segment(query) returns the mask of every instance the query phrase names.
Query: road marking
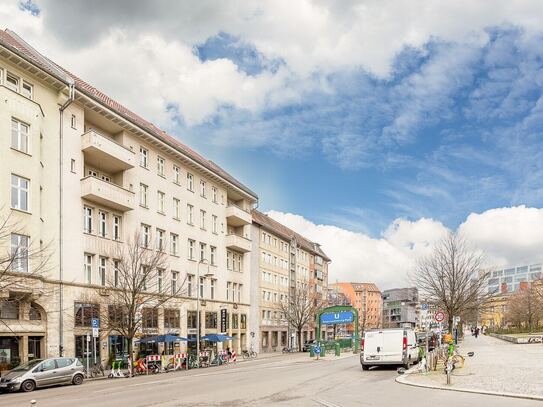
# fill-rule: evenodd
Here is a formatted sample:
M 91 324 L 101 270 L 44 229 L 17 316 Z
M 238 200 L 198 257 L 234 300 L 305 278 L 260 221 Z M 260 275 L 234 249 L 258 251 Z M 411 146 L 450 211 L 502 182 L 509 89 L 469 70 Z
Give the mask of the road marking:
M 318 399 L 314 399 L 312 400 L 324 406 L 329 407 L 340 407 L 342 406 L 326 401 L 327 400 Z

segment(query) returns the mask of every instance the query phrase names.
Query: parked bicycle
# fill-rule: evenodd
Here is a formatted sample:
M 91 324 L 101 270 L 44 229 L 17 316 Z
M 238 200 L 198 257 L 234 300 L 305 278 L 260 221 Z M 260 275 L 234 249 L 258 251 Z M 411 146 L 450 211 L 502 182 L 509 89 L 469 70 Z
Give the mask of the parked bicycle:
M 95 378 L 99 376 L 100 375 L 104 377 L 105 375 L 104 369 L 100 363 L 94 363 L 90 368 L 90 372 L 88 372 L 86 368 L 84 368 L 84 372 L 86 377 L 89 378 Z
M 244 359 L 255 358 L 257 357 L 257 353 L 254 351 L 252 347 L 251 348 L 250 350 L 242 350 L 241 355 L 243 358 Z

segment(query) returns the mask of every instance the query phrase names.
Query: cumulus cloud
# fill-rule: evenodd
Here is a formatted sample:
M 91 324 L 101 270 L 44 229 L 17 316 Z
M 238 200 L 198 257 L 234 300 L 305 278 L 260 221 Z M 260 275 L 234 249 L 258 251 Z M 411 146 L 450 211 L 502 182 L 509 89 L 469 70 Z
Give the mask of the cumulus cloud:
M 379 237 L 373 237 L 365 233 L 355 232 L 332 225 L 316 224 L 299 215 L 274 211 L 269 211 L 268 215 L 310 239 L 319 243 L 332 261 L 329 274 L 329 281 L 375 282 L 381 290 L 409 285 L 409 274 L 414 270 L 418 259 L 431 253 L 434 244 L 445 236 L 450 230 L 441 223 L 432 219 L 422 218 L 414 221 L 395 219 Z M 522 265 L 541 261 L 543 242 L 543 209 L 518 206 L 514 207 L 493 209 L 480 213 L 471 213 L 457 230 L 467 241 L 473 249 L 483 250 L 487 266 Z

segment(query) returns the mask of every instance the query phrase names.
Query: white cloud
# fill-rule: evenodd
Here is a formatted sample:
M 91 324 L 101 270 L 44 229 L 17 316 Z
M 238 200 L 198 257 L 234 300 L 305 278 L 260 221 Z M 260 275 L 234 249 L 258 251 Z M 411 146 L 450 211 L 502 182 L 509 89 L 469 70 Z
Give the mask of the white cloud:
M 319 243 L 332 261 L 329 274 L 329 281 L 375 282 L 381 290 L 385 289 L 409 285 L 408 274 L 414 270 L 417 259 L 430 253 L 434 244 L 446 235 L 449 230 L 440 222 L 425 218 L 414 221 L 396 219 L 377 239 L 364 233 L 353 232 L 336 226 L 316 224 L 298 215 L 270 210 L 268 215 L 310 239 Z M 540 262 L 543 256 L 543 209 L 519 207 L 492 209 L 479 214 L 471 213 L 457 229 L 466 239 L 472 248 L 483 250 L 488 266 L 519 265 Z

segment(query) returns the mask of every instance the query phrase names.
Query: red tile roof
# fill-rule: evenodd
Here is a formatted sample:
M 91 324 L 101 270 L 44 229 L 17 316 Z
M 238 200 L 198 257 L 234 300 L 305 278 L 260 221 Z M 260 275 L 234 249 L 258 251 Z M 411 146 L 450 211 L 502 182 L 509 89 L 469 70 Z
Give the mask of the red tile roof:
M 63 82 L 73 81 L 77 90 L 118 114 L 146 132 L 166 143 L 179 152 L 193 160 L 208 170 L 214 173 L 256 199 L 258 198 L 257 194 L 237 180 L 212 161 L 208 160 L 187 146 L 119 103 L 94 87 L 42 55 L 13 32 L 7 29 L 4 31 L 0 31 L 0 44 L 29 62 L 47 72 Z

